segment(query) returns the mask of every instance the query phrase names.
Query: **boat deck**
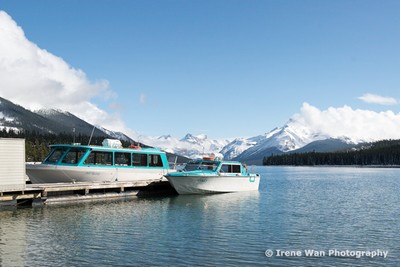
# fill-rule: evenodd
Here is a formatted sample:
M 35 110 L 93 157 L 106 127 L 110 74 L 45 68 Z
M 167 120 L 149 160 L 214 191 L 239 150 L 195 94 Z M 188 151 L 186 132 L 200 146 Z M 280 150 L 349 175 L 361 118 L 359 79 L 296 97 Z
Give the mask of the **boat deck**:
M 101 182 L 79 183 L 58 183 L 36 184 L 27 184 L 25 189 L 21 190 L 0 192 L 0 206 L 7 205 L 25 205 L 29 204 L 36 205 L 51 204 L 97 200 L 110 199 L 110 198 L 127 199 L 134 197 L 147 196 L 167 195 L 176 193 L 167 181 L 159 180 L 141 180 L 129 182 Z

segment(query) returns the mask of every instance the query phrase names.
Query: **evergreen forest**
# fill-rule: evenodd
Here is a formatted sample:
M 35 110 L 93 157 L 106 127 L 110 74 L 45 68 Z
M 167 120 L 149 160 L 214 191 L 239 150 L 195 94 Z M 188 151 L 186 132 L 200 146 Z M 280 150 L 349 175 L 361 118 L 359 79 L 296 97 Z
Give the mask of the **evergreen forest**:
M 367 165 L 372 166 L 372 165 L 379 166 L 400 166 L 400 140 L 383 140 L 358 147 L 351 150 L 332 152 L 317 152 L 295 153 L 291 153 L 267 156 L 263 158 L 263 165 L 280 165 L 303 166 L 335 165 L 354 165 L 363 166 Z

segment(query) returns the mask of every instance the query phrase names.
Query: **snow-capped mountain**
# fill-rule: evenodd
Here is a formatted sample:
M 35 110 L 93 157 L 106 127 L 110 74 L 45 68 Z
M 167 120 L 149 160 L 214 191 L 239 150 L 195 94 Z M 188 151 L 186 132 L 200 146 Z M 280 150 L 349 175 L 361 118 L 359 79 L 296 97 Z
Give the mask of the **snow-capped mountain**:
M 225 146 L 224 147 L 220 152 L 220 153 L 224 155 L 224 159 L 229 160 L 237 157 L 245 151 L 250 148 L 256 145 L 258 140 L 258 137 L 254 137 L 249 139 L 243 138 L 238 138 L 234 140 Z
M 16 132 L 25 131 L 37 132 L 43 134 L 57 134 L 61 133 L 72 134 L 74 129 L 76 134 L 80 134 L 90 136 L 93 130 L 93 136 L 105 136 L 109 138 L 116 138 L 130 142 L 133 141 L 130 138 L 123 134 L 107 130 L 101 127 L 96 127 L 68 112 L 52 109 L 43 109 L 33 112 L 13 103 L 12 102 L 0 97 L 0 130 L 12 131 Z
M 160 148 L 170 153 L 176 154 L 190 158 L 200 158 L 204 156 L 213 153 L 217 156 L 222 158 L 224 155 L 219 152 L 232 140 L 214 140 L 208 139 L 207 135 L 202 134 L 198 135 L 186 134 L 183 138 L 179 139 L 170 135 L 163 135 L 158 137 L 140 136 L 137 137 L 137 140 L 143 143 L 151 146 Z
M 272 153 L 283 153 L 295 150 L 301 148 L 314 141 L 326 139 L 330 137 L 314 132 L 309 128 L 301 124 L 295 120 L 290 119 L 289 122 L 282 127 L 276 128 L 265 134 L 253 137 L 247 139 L 241 138 L 236 139 L 225 147 L 221 152 L 225 157 L 227 159 L 239 159 L 243 161 L 248 161 L 248 159 L 262 159 L 265 155 L 265 153 L 271 154 Z
M 317 129 L 313 129 L 307 125 L 303 124 L 300 120 L 296 120 L 292 118 L 282 127 L 276 128 L 266 134 L 250 138 L 252 146 L 245 150 L 233 159 L 253 164 L 261 164 L 263 157 L 272 155 L 273 154 L 281 154 L 289 152 L 302 152 L 315 151 L 320 152 L 333 151 L 348 148 L 362 141 L 361 138 L 357 143 L 344 136 L 332 136 Z
M 24 130 L 33 131 L 41 133 L 54 133 L 62 131 L 67 129 L 60 123 L 54 122 L 53 120 L 49 120 L 39 114 L 30 111 L 3 98 L 0 98 L 0 130 L 4 129 L 8 131 L 11 130 L 15 132 L 19 132 Z
M 206 135 L 197 135 L 187 134 L 183 139 L 178 139 L 169 135 L 165 135 L 153 138 L 144 136 L 138 137 L 142 142 L 162 149 L 169 152 L 174 153 L 190 158 L 198 158 L 212 153 L 227 160 L 235 159 L 252 164 L 261 164 L 263 157 L 273 154 L 280 154 L 298 150 L 304 148 L 304 152 L 309 151 L 330 151 L 347 147 L 349 143 L 354 144 L 345 138 L 336 138 L 333 142 L 331 136 L 316 131 L 296 120 L 291 119 L 282 127 L 276 128 L 265 134 L 249 138 L 237 138 L 233 140 L 209 140 Z
M 225 139 L 219 140 L 209 139 L 207 135 L 202 134 L 198 135 L 188 134 L 181 139 L 168 135 L 153 137 L 141 135 L 133 132 L 132 136 L 106 129 L 100 126 L 94 126 L 68 112 L 57 110 L 40 110 L 36 112 L 32 112 L 7 100 L 0 97 L 0 130 L 12 130 L 17 132 L 23 130 L 34 131 L 40 133 L 71 133 L 74 128 L 77 134 L 90 135 L 94 129 L 94 136 L 107 136 L 107 138 L 114 138 L 133 143 L 138 142 L 146 146 L 158 147 L 170 153 L 189 158 L 200 158 L 206 155 L 214 154 L 219 157 L 237 160 L 250 164 L 261 164 L 264 157 L 273 154 L 279 154 L 291 152 L 306 152 L 311 151 L 324 152 L 350 148 L 360 143 L 379 141 L 374 136 L 369 135 L 375 128 L 368 127 L 369 131 L 364 130 L 366 123 L 361 130 L 357 128 L 344 131 L 344 126 L 339 122 L 321 125 L 321 119 L 312 121 L 312 116 L 306 116 L 307 109 L 315 110 L 308 105 L 304 105 L 303 116 L 295 115 L 283 126 L 272 130 L 264 134 L 248 138 Z M 345 108 L 346 116 L 351 116 L 355 111 Z

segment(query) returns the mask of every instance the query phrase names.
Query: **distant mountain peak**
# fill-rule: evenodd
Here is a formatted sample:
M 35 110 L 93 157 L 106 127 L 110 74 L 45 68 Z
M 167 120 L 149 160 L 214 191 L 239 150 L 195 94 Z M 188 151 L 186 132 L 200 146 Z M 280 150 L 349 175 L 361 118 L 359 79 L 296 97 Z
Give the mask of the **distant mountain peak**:
M 0 130 L 4 129 L 16 131 L 33 131 L 46 134 L 49 133 L 55 134 L 62 133 L 72 133 L 74 128 L 76 134 L 80 134 L 90 136 L 94 128 L 94 126 L 70 113 L 59 109 L 41 109 L 35 112 L 28 110 L 5 99 L 0 98 L 1 103 L 0 106 Z M 125 135 L 117 132 L 109 131 L 100 127 L 95 127 L 94 136 L 100 136 L 117 138 L 121 140 L 132 140 Z
M 157 139 L 162 140 L 167 140 L 171 139 L 172 136 L 169 134 L 167 135 L 163 135 L 158 137 Z
M 35 110 L 34 112 L 40 115 L 49 116 L 62 114 L 65 115 L 72 115 L 72 114 L 66 111 L 64 111 L 60 109 L 38 109 L 40 110 Z
M 328 139 L 333 137 L 325 134 L 322 134 L 314 129 L 312 129 L 300 121 L 291 118 L 284 126 L 276 128 L 265 134 L 254 138 L 255 144 L 249 145 L 247 149 L 234 158 L 241 161 L 246 161 L 250 163 L 261 164 L 262 159 L 264 156 L 268 156 L 272 154 L 280 154 L 298 150 L 314 142 Z M 348 137 L 335 138 L 335 142 L 329 141 L 329 146 L 327 142 L 318 142 L 314 145 L 308 147 L 318 151 L 318 147 L 334 149 L 334 147 L 345 147 L 342 144 L 350 143 Z
M 184 138 L 181 139 L 181 141 L 183 141 L 193 143 L 200 143 L 206 140 L 207 139 L 207 135 L 203 134 L 198 135 L 194 135 L 189 133 L 187 134 L 186 134 Z

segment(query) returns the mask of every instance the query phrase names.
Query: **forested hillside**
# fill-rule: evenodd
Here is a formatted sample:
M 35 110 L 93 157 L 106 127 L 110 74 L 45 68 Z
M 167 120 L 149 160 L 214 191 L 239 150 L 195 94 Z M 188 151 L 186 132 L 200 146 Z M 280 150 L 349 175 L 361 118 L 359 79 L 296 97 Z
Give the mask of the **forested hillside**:
M 263 165 L 283 165 L 304 166 L 327 165 L 378 165 L 387 166 L 400 165 L 400 140 L 384 140 L 369 144 L 367 147 L 360 147 L 356 149 L 336 152 L 324 152 L 326 153 L 317 152 L 297 153 L 278 155 L 272 155 L 263 159 Z
M 90 136 L 79 134 L 75 135 L 62 133 L 58 134 L 42 134 L 42 133 L 26 131 L 17 133 L 10 130 L 9 131 L 5 130 L 0 131 L 0 137 L 7 138 L 25 138 L 26 162 L 41 162 L 47 155 L 50 151 L 50 145 L 55 144 L 63 144 L 80 143 L 84 145 L 89 144 L 89 139 L 90 139 L 90 145 L 97 145 L 101 146 L 104 139 L 111 137 L 105 134 L 103 135 L 97 135 L 90 137 Z M 176 163 L 183 163 L 188 161 L 188 158 L 169 153 L 167 153 L 167 157 L 172 161 L 176 161 Z M 120 139 L 123 147 L 128 147 L 133 144 L 131 143 Z M 150 147 L 142 143 L 135 142 L 134 144 L 143 147 Z
M 40 134 L 36 132 L 25 131 L 20 133 L 16 133 L 12 131 L 8 131 L 4 130 L 0 131 L 0 137 L 13 138 L 25 138 L 26 160 L 28 162 L 35 162 L 42 161 L 49 152 L 49 147 L 51 144 L 70 143 L 76 142 L 77 143 L 88 144 L 90 136 L 83 135 L 79 134 L 74 137 L 72 134 Z M 93 136 L 90 143 L 93 145 L 101 145 L 102 141 L 107 137 L 106 135 L 102 136 L 98 135 L 99 136 Z M 122 142 L 124 145 L 128 146 L 131 144 L 125 144 Z

